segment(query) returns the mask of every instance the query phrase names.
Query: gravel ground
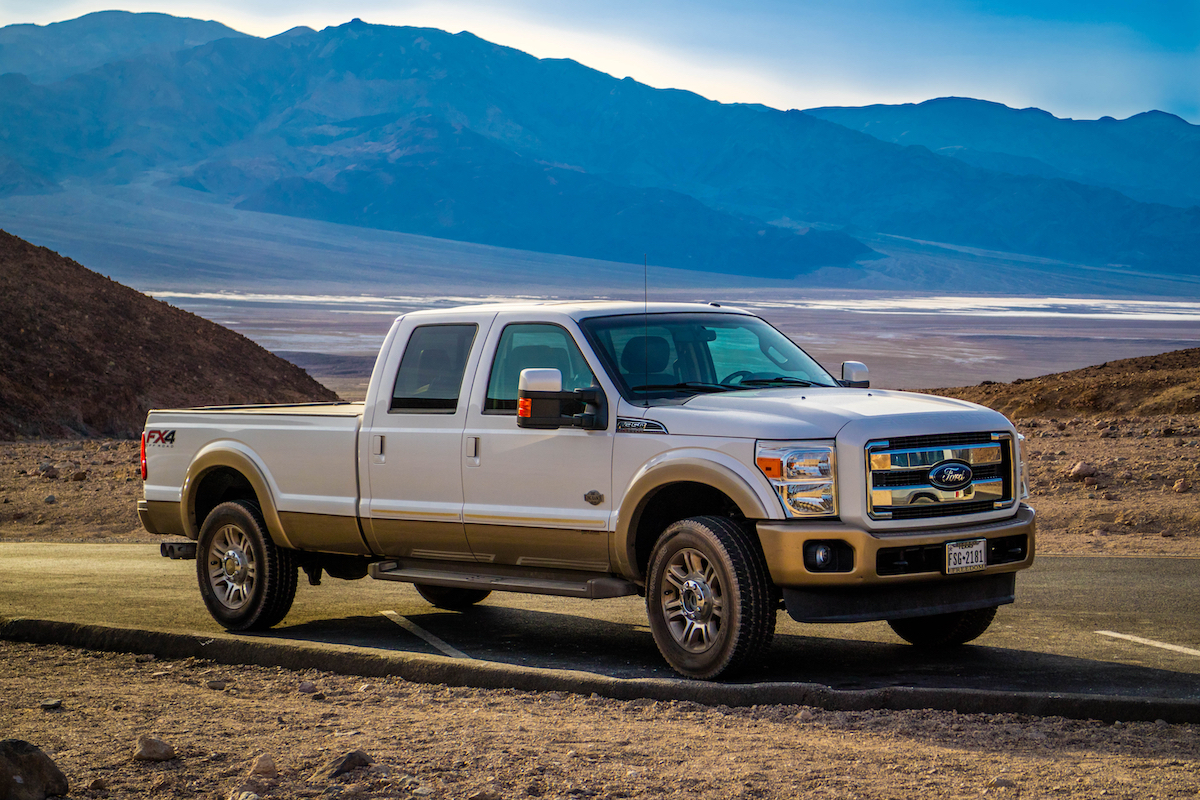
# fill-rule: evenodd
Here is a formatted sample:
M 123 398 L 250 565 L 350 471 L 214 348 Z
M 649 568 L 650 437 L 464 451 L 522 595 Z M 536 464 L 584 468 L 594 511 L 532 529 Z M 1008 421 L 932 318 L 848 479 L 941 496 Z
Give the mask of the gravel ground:
M 264 798 L 592 798 L 959 798 L 975 796 L 1093 798 L 1194 798 L 1200 788 L 1200 726 L 1157 723 L 1116 723 L 927 711 L 831 712 L 798 706 L 710 707 L 684 702 L 622 701 L 560 694 L 458 688 L 271 668 L 222 666 L 198 660 L 154 661 L 145 656 L 88 652 L 61 647 L 0 643 L 0 731 L 38 745 L 65 771 L 73 798 L 240 798 L 247 791 Z M 136 760 L 132 756 L 141 735 L 156 736 L 174 749 L 175 757 L 159 763 Z M 329 764 L 353 751 L 365 752 L 372 764 L 331 778 Z M 264 753 L 276 764 L 277 776 L 251 776 L 253 762 Z M 61 708 L 42 709 L 46 700 L 61 700 Z

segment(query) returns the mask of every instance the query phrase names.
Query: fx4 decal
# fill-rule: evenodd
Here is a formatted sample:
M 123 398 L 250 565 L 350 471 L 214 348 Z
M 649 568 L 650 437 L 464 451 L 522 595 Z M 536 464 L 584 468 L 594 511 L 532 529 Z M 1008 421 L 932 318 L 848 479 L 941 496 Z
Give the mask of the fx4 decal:
M 176 430 L 152 430 L 146 431 L 146 442 L 147 446 L 173 446 L 176 438 Z

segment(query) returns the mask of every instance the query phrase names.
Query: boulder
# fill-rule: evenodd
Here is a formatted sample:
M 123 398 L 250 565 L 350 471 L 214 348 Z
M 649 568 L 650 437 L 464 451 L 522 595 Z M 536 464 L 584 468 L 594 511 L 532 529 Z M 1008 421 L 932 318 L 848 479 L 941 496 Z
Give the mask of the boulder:
M 160 739 L 146 735 L 141 735 L 138 739 L 133 758 L 137 760 L 150 761 L 166 761 L 176 758 L 174 747 Z
M 43 800 L 47 797 L 67 795 L 69 782 L 56 764 L 38 747 L 25 741 L 14 739 L 0 740 L 0 796 L 9 800 Z

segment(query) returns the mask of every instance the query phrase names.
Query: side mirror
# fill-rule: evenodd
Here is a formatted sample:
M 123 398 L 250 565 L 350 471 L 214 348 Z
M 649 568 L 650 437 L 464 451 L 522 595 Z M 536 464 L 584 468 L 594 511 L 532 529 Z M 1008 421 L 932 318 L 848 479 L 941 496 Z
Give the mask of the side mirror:
M 521 371 L 519 379 L 517 425 L 522 428 L 545 429 L 557 429 L 561 427 L 577 427 L 587 430 L 603 430 L 607 428 L 607 401 L 603 390 L 596 386 L 569 392 L 562 391 L 562 375 L 557 368 L 530 368 Z M 584 412 L 571 415 L 563 415 L 563 402 L 584 403 Z
M 847 361 L 842 363 L 842 378 L 840 382 L 843 386 L 851 388 L 870 388 L 869 371 L 864 363 L 853 361 Z

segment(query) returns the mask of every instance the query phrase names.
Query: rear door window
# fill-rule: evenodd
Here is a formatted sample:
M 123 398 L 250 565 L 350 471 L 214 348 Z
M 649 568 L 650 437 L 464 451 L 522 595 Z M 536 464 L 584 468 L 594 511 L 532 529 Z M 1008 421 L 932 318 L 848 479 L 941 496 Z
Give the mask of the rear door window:
M 424 325 L 413 330 L 398 369 L 389 411 L 408 413 L 452 413 L 456 412 L 466 365 L 477 330 L 475 324 Z

